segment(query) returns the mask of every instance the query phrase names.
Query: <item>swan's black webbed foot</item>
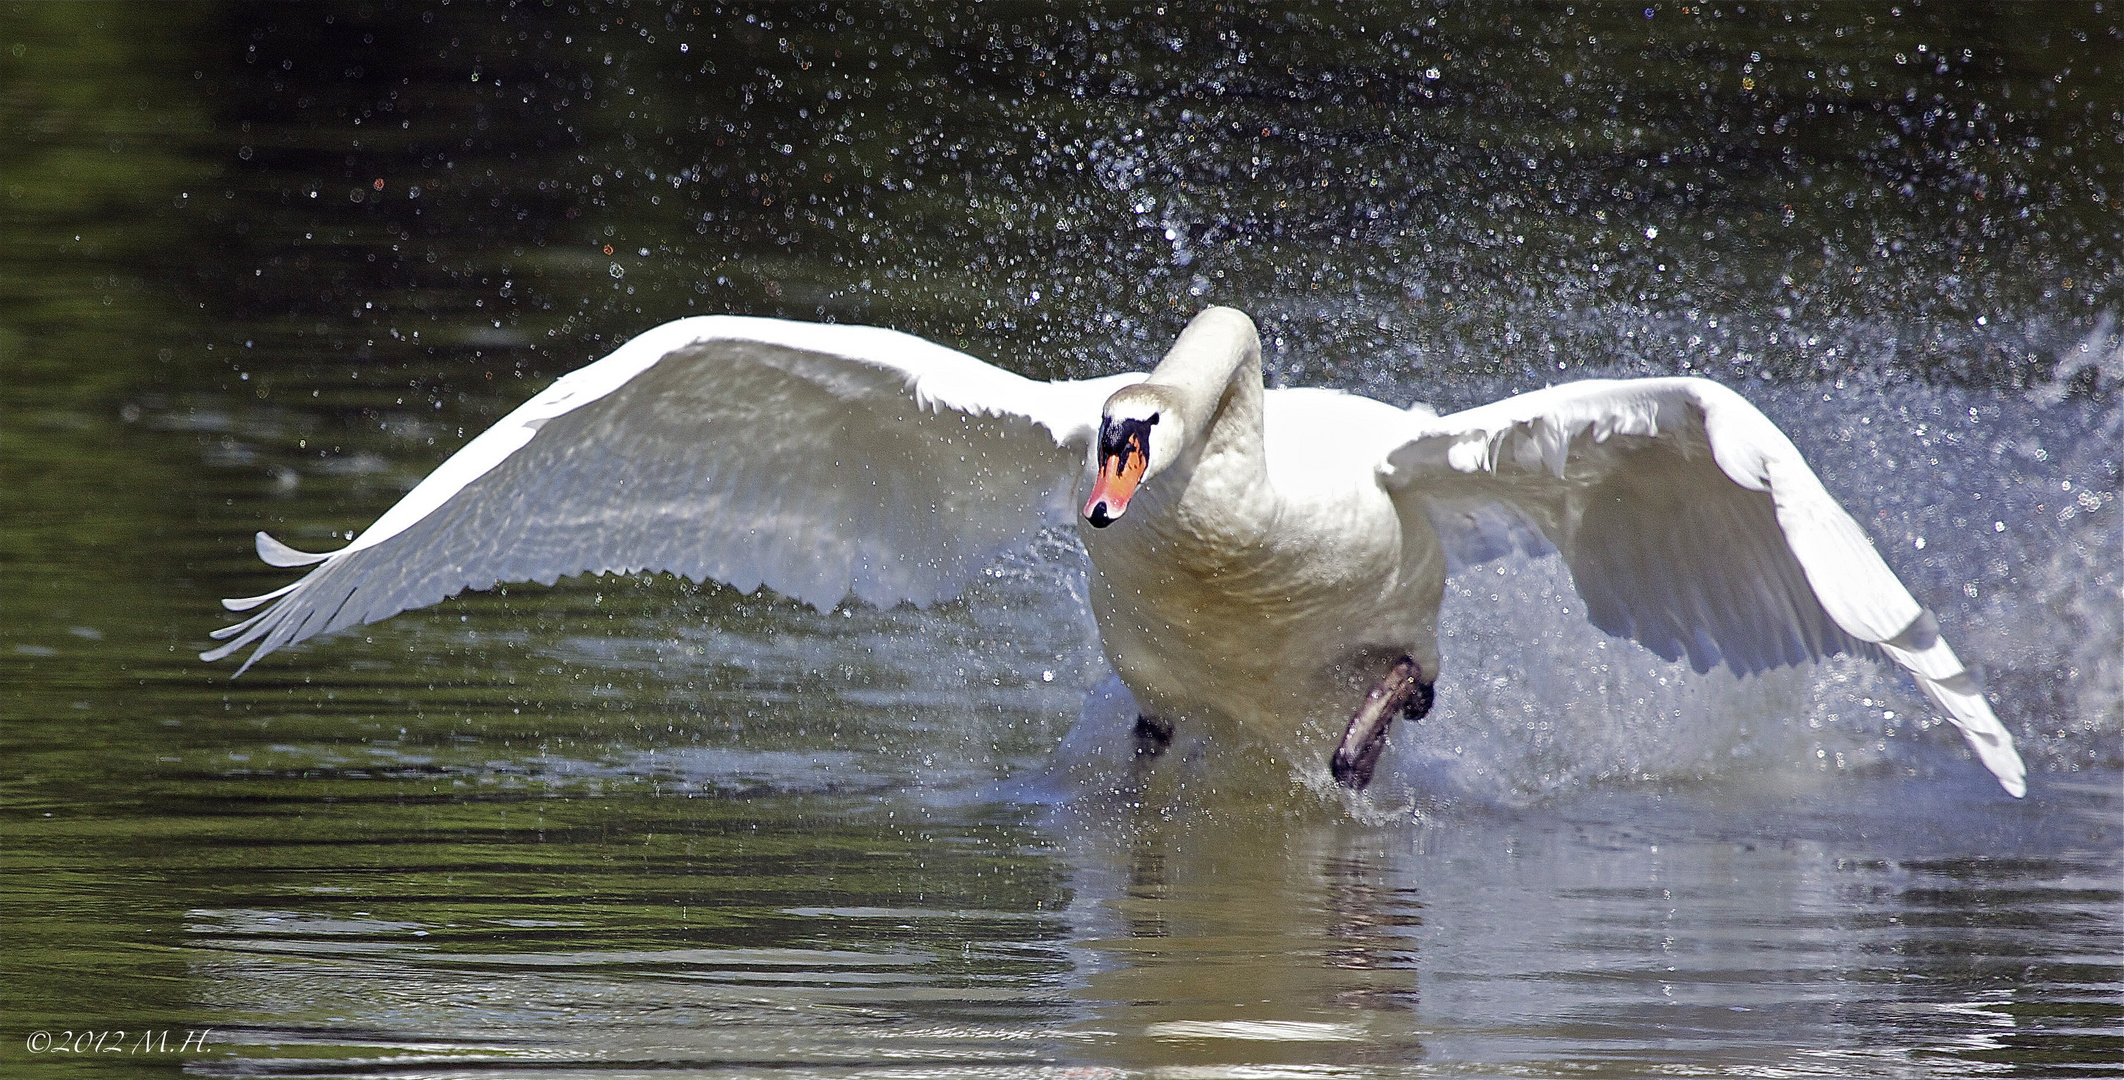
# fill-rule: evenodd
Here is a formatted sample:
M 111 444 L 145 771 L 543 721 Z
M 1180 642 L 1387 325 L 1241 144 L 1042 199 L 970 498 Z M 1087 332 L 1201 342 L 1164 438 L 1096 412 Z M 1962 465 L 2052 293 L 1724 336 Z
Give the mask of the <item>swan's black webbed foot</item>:
M 1354 790 L 1363 790 L 1370 782 L 1376 762 L 1384 749 L 1387 731 L 1397 713 L 1413 721 L 1421 719 L 1430 709 L 1434 698 L 1432 681 L 1422 678 L 1421 668 L 1411 657 L 1404 655 L 1397 660 L 1385 677 L 1368 692 L 1364 701 L 1349 722 L 1346 732 L 1331 759 L 1331 772 L 1336 781 Z
M 1139 714 L 1133 729 L 1136 757 L 1153 757 L 1163 752 L 1171 743 L 1175 727 L 1169 722 Z

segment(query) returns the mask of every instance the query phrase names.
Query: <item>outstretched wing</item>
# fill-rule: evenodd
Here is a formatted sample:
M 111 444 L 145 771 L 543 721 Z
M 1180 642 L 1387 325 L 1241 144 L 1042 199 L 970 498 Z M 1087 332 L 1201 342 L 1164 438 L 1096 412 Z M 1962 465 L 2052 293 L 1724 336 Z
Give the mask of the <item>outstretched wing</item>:
M 868 602 L 925 604 L 954 596 L 994 555 L 1048 524 L 1068 521 L 1070 493 L 1107 395 L 1140 374 L 1053 384 L 1026 379 L 925 340 L 890 330 L 714 315 L 680 320 L 649 330 L 611 355 L 563 377 L 463 447 L 347 547 L 324 556 L 298 552 L 260 532 L 258 554 L 273 566 L 319 565 L 296 583 L 262 596 L 224 602 L 232 610 L 265 610 L 214 635 L 229 641 L 201 657 L 210 661 L 255 644 L 243 668 L 282 645 L 441 600 L 464 589 L 596 571 L 666 571 L 752 590 L 762 585 L 825 609 L 852 594 Z
M 1381 473 L 1398 500 L 1416 500 L 1460 559 L 1476 562 L 1546 540 L 1562 553 L 1596 626 L 1640 641 L 1669 660 L 1686 655 L 1699 672 L 1721 661 L 1742 674 L 1844 651 L 1888 657 L 1908 670 L 2012 795 L 2025 793 L 2024 766 L 1971 676 L 1921 607 L 1880 557 L 1856 521 L 1829 494 L 1787 437 L 1738 394 L 1706 379 L 1663 379 L 1578 381 L 1441 417 L 1412 416 L 1412 438 L 1389 454 Z

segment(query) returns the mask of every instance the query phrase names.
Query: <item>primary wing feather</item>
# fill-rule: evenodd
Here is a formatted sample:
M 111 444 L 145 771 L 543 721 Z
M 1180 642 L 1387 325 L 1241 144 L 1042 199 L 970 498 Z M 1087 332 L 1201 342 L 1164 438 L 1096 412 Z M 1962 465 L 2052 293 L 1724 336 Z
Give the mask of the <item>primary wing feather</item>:
M 999 551 L 1068 516 L 1070 490 L 1106 394 L 1140 375 L 1053 384 L 1026 379 L 921 339 L 883 329 L 706 316 L 658 327 L 602 360 L 565 377 L 469 443 L 349 546 L 325 557 L 298 552 L 260 534 L 260 556 L 275 566 L 323 563 L 299 581 L 261 597 L 227 602 L 233 611 L 265 605 L 260 613 L 215 635 L 231 639 L 202 657 L 211 660 L 256 645 L 244 667 L 280 646 L 506 581 L 552 581 L 589 571 L 666 571 L 752 590 L 762 585 L 824 608 L 852 595 L 869 602 L 924 604 L 951 597 Z
M 1743 674 L 1841 652 L 1886 657 L 1908 669 L 1919 686 L 1948 715 L 2008 792 L 2024 793 L 2024 766 L 1971 676 L 1847 511 L 1829 494 L 1786 436 L 1739 395 L 1705 379 L 1674 378 L 1573 382 L 1442 417 L 1411 416 L 1411 438 L 1389 454 L 1382 472 L 1397 498 L 1417 500 L 1459 562 L 1475 562 L 1546 541 L 1562 553 L 1596 626 L 1640 641 L 1667 659 L 1686 657 L 1700 671 L 1722 662 Z

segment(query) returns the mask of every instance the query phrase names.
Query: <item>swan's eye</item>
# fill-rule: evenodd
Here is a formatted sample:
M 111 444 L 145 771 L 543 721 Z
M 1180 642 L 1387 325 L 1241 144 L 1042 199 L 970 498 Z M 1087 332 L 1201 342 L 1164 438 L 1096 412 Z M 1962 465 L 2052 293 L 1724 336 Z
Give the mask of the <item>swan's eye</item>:
M 1119 458 L 1125 460 L 1131 453 L 1148 460 L 1150 427 L 1158 422 L 1158 414 L 1153 414 L 1145 419 L 1107 417 L 1102 425 L 1100 437 L 1100 455 L 1102 460 Z

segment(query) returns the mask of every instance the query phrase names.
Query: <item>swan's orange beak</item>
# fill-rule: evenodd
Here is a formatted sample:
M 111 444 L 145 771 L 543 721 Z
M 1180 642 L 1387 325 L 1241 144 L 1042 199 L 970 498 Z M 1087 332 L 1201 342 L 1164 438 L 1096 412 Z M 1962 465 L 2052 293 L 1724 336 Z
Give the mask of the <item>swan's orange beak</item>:
M 1155 413 L 1146 418 L 1103 417 L 1099 438 L 1098 473 L 1082 512 L 1083 517 L 1095 528 L 1104 528 L 1122 515 L 1143 479 L 1149 464 L 1151 428 L 1158 423 L 1159 416 Z
M 1082 513 L 1086 520 L 1095 527 L 1103 528 L 1122 515 L 1141 481 L 1148 463 L 1147 457 L 1135 442 L 1123 443 L 1118 452 L 1102 452 L 1097 476 Z

